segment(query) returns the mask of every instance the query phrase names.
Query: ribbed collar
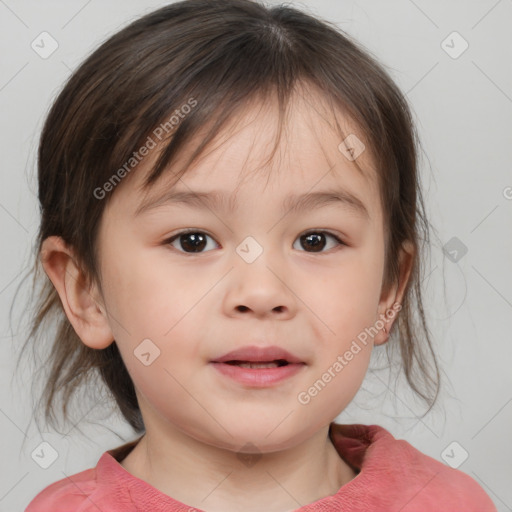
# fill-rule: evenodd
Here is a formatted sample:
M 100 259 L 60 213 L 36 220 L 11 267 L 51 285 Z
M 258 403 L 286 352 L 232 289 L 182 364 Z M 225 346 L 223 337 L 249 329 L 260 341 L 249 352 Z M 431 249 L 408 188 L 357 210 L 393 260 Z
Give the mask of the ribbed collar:
M 346 506 L 358 496 L 364 496 L 373 487 L 375 482 L 390 478 L 389 467 L 382 466 L 382 461 L 389 452 L 389 442 L 397 442 L 389 432 L 377 425 L 343 425 L 332 422 L 329 428 L 329 436 L 339 455 L 358 473 L 354 478 L 339 489 L 336 494 L 322 498 L 310 504 L 297 508 L 295 512 L 312 512 L 336 509 L 332 507 Z M 107 490 L 115 504 L 125 506 L 124 510 L 162 512 L 185 512 L 200 511 L 182 503 L 163 493 L 151 485 L 128 472 L 120 463 L 142 438 L 133 441 L 106 452 L 102 455 L 96 467 L 98 484 Z

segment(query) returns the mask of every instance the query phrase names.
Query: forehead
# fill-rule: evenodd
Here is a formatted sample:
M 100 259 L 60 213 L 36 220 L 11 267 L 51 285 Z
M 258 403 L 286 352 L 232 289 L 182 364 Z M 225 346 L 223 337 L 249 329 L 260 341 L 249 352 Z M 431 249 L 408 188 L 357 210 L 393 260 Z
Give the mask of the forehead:
M 279 197 L 302 194 L 341 186 L 364 201 L 368 210 L 374 210 L 378 199 L 378 188 L 373 159 L 363 133 L 348 117 L 330 107 L 324 98 L 307 90 L 299 90 L 292 97 L 281 128 L 279 124 L 279 106 L 275 98 L 268 98 L 264 101 L 253 101 L 246 104 L 240 114 L 231 120 L 211 142 L 189 169 L 180 178 L 176 173 L 210 128 L 206 126 L 197 132 L 193 140 L 184 147 L 158 180 L 147 189 L 143 187 L 145 179 L 151 171 L 161 148 L 157 148 L 143 159 L 134 171 L 122 194 L 117 194 L 132 213 L 140 212 L 144 207 L 161 199 L 166 192 L 173 190 L 223 191 L 230 194 L 229 203 L 231 208 L 265 194 Z M 369 211 L 372 218 L 379 212 Z

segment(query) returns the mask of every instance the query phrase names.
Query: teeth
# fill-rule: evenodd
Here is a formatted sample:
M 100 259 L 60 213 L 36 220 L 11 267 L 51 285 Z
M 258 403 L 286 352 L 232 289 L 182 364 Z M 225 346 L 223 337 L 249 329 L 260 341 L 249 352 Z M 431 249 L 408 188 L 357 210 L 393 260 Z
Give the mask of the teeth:
M 238 366 L 246 368 L 274 368 L 279 366 L 277 362 L 271 362 L 267 363 L 237 363 L 237 367 Z

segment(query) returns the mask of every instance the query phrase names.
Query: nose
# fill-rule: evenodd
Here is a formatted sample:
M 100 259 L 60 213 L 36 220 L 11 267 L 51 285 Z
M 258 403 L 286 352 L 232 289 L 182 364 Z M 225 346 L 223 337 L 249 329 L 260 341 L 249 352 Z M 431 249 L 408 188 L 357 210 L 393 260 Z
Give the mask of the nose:
M 224 306 L 227 315 L 250 315 L 260 318 L 269 317 L 282 320 L 291 318 L 296 314 L 297 304 L 295 295 L 288 285 L 289 276 L 279 268 L 271 268 L 265 259 L 260 257 L 254 262 L 249 264 L 243 261 L 238 264 L 231 274 L 229 288 L 226 294 Z

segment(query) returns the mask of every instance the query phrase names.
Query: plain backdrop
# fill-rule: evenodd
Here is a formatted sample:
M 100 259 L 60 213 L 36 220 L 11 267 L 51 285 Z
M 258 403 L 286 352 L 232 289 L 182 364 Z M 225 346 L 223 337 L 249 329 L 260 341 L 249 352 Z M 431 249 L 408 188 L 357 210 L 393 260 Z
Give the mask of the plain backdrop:
M 512 268 L 512 4 L 511 0 L 435 1 L 418 0 L 362 1 L 307 0 L 290 3 L 337 24 L 380 59 L 410 101 L 423 145 L 421 172 L 428 213 L 440 239 L 433 241 L 431 262 L 424 281 L 425 304 L 445 383 L 438 407 L 421 419 L 405 385 L 391 391 L 385 378 L 371 372 L 355 399 L 336 421 L 348 423 L 380 424 L 433 458 L 454 464 L 478 481 L 494 501 L 499 511 L 512 510 L 512 445 L 510 435 L 512 420 L 512 335 Z M 35 174 L 37 142 L 46 112 L 69 75 L 95 47 L 131 20 L 169 2 L 157 0 L 67 0 L 0 0 L 0 43 L 1 53 L 0 98 L 1 181 L 0 194 L 1 259 L 0 276 L 0 330 L 2 351 L 0 385 L 0 512 L 21 511 L 45 485 L 95 465 L 102 452 L 134 438 L 133 432 L 118 416 L 92 410 L 83 412 L 79 430 L 71 425 L 64 436 L 48 429 L 40 431 L 32 420 L 31 380 L 33 369 L 24 365 L 15 377 L 16 355 L 26 333 L 8 321 L 15 290 L 29 264 L 39 220 Z M 49 33 L 59 47 L 45 59 L 31 47 L 43 31 Z M 46 442 L 55 450 L 56 460 L 45 470 L 33 454 Z M 16 302 L 14 316 L 24 310 L 23 292 Z

